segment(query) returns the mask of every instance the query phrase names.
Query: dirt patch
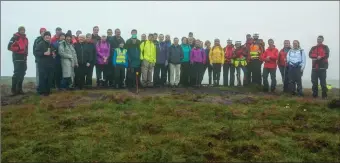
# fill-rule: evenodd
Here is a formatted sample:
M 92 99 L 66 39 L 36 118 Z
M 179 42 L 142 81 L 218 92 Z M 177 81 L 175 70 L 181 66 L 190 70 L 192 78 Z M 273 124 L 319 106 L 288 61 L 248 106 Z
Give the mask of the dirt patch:
M 203 98 L 197 100 L 197 102 L 201 102 L 212 103 L 226 105 L 232 105 L 233 103 L 233 101 L 229 99 L 221 97 L 213 97 L 212 96 Z
M 297 113 L 293 118 L 294 121 L 307 121 L 308 116 L 307 118 L 307 116 L 300 113 Z
M 273 133 L 278 134 L 286 134 L 291 132 L 292 130 L 292 128 L 288 126 L 284 125 L 280 126 L 274 126 L 270 129 Z
M 235 157 L 245 160 L 250 160 L 255 157 L 254 156 L 260 152 L 260 148 L 258 146 L 254 145 L 244 145 L 240 146 L 232 147 L 231 152 L 229 154 Z
M 257 136 L 264 137 L 271 137 L 275 135 L 270 131 L 266 130 L 262 128 L 256 128 L 251 131 L 254 132 Z
M 24 94 L 26 95 L 9 96 L 1 96 L 1 106 L 14 105 L 16 105 L 23 104 L 25 99 L 29 99 L 27 98 L 31 95 L 28 94 Z
M 222 157 L 210 152 L 203 154 L 203 156 L 210 162 L 221 161 L 223 158 Z
M 247 97 L 243 98 L 235 101 L 239 103 L 248 105 L 249 104 L 254 104 L 258 102 L 258 100 L 252 97 Z
M 147 123 L 143 125 L 142 126 L 142 130 L 149 133 L 150 134 L 157 134 L 161 132 L 163 128 L 163 127 L 164 126 L 155 124 Z
M 133 97 L 130 96 L 126 94 L 121 94 L 117 93 L 119 94 L 104 95 L 99 99 L 103 100 L 116 103 L 119 104 L 125 104 L 132 100 Z

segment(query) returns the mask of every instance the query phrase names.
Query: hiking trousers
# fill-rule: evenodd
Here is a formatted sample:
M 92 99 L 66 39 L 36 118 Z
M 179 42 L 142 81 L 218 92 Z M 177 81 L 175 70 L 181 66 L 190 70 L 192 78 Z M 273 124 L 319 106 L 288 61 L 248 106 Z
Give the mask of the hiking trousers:
M 204 73 L 203 73 L 204 75 L 207 68 L 208 70 L 208 75 L 209 85 L 213 84 L 212 83 L 212 76 L 213 68 L 210 64 L 206 64 L 204 68 Z
M 115 73 L 114 71 L 115 77 L 115 84 L 119 86 L 120 87 L 122 87 L 124 84 L 125 74 L 126 76 L 125 71 L 125 66 L 123 65 L 116 65 L 115 68 Z
M 104 83 L 103 82 L 104 86 L 106 86 L 109 78 L 108 70 L 109 72 L 111 65 L 105 64 L 97 64 L 96 67 L 97 84 L 97 86 L 99 86 L 102 84 L 100 83 L 101 79 Z
M 302 75 L 301 68 L 300 66 L 294 67 L 296 66 L 289 66 L 288 71 L 289 87 L 289 91 L 294 95 L 295 95 L 297 90 L 298 95 L 302 96 L 303 95 L 302 88 Z
M 180 80 L 180 74 L 181 64 L 173 64 L 171 63 L 169 64 L 170 68 L 170 85 L 173 86 L 177 86 L 179 84 Z
M 251 60 L 251 62 L 249 62 L 247 66 L 248 74 L 247 73 L 248 84 L 254 84 L 261 85 L 262 81 L 260 80 L 262 80 L 261 71 L 262 62 L 258 59 L 253 59 L 255 60 Z
M 153 73 L 152 75 L 154 68 L 154 63 L 152 63 L 146 60 L 143 60 L 142 63 L 142 68 L 141 66 L 142 74 L 142 85 L 146 87 L 148 86 L 152 86 L 152 77 Z
M 222 64 L 220 63 L 214 63 L 213 66 L 213 80 L 216 81 L 216 80 L 219 81 L 220 79 L 221 68 Z
M 22 88 L 25 75 L 26 75 L 27 65 L 27 61 L 25 60 L 13 60 L 14 70 L 12 78 L 12 87 L 11 89 L 12 93 L 17 93 L 22 92 Z
M 229 86 L 230 83 L 230 86 L 234 86 L 235 74 L 234 75 L 235 71 L 235 67 L 232 64 L 228 63 L 227 63 L 223 65 L 223 86 Z M 229 70 L 230 72 L 230 81 L 228 85 L 229 75 Z
M 180 84 L 182 84 L 184 86 L 189 86 L 190 82 L 190 66 L 191 66 L 189 62 L 182 62 L 180 68 Z
M 204 68 L 204 64 L 202 63 L 193 63 L 191 66 L 191 71 L 190 76 L 191 76 L 190 80 L 191 82 L 190 84 L 194 86 L 201 85 L 201 83 L 203 79 L 204 71 L 203 72 Z
M 60 63 L 56 63 L 54 69 L 54 73 L 52 87 L 54 87 L 60 89 L 61 87 L 61 82 L 63 78 L 62 75 L 62 67 Z
M 276 77 L 276 68 L 263 68 L 263 79 L 264 91 L 268 92 L 269 88 L 268 77 L 270 73 L 271 81 L 271 92 L 274 92 L 276 88 L 276 82 L 277 84 Z
M 247 85 L 247 72 L 248 74 L 247 69 L 247 67 L 243 66 L 239 66 L 235 68 L 236 72 L 237 80 L 237 86 L 241 86 L 242 85 L 241 82 L 241 69 L 243 72 L 243 86 Z M 232 81 L 230 82 L 234 83 L 234 81 Z
M 154 72 L 153 77 L 154 85 L 159 85 L 157 86 L 164 85 L 166 83 L 167 77 L 167 66 L 164 65 L 166 64 L 155 64 Z
M 282 78 L 283 87 L 283 91 L 286 92 L 288 92 L 288 87 L 289 83 L 288 76 L 288 67 L 286 66 L 279 66 L 280 73 Z
M 84 86 L 85 82 L 85 78 L 86 72 L 88 67 L 86 66 L 86 62 L 85 64 L 79 64 L 79 66 L 75 68 L 75 86 L 79 88 L 80 89 L 82 89 Z
M 325 69 L 312 69 L 311 75 L 312 89 L 313 93 L 313 97 L 318 97 L 318 82 L 320 79 L 320 83 L 322 91 L 322 97 L 325 98 L 327 97 L 327 91 L 328 91 L 327 87 L 326 78 L 327 74 L 327 70 Z
M 90 66 L 86 68 L 86 71 L 85 76 L 86 80 L 85 85 L 88 86 L 92 86 L 92 82 L 93 74 L 94 64 L 91 64 Z
M 140 82 L 141 76 L 141 69 L 140 67 L 134 68 L 130 67 L 132 68 L 128 68 L 127 70 L 126 83 L 127 87 L 132 88 L 130 87 L 135 87 L 137 83 L 136 82 L 136 77 L 138 71 L 137 81 L 138 79 L 138 83 L 140 86 L 141 80 Z
M 46 65 L 42 65 L 45 63 L 41 63 L 40 65 L 39 63 L 39 84 L 38 93 L 42 95 L 44 94 L 47 95 L 51 93 L 51 89 L 53 81 L 54 71 L 54 67 L 52 66 Z

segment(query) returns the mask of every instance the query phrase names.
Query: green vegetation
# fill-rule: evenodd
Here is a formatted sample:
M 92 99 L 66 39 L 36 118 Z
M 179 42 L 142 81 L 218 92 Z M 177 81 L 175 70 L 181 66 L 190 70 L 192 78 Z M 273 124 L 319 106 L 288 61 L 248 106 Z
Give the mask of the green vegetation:
M 56 93 L 48 97 L 28 96 L 15 104 L 10 104 L 2 107 L 1 116 L 2 120 L 1 131 L 2 162 L 79 162 L 83 161 L 130 162 L 134 161 L 173 162 L 196 161 L 270 161 L 299 162 L 303 161 L 318 162 L 338 162 L 340 155 L 340 118 L 339 110 L 332 110 L 327 108 L 327 101 L 275 95 L 247 94 L 228 89 L 218 90 L 214 88 L 211 92 L 204 88 L 198 91 L 180 89 L 161 93 L 156 91 L 143 91 L 138 95 L 125 91 L 81 91 Z

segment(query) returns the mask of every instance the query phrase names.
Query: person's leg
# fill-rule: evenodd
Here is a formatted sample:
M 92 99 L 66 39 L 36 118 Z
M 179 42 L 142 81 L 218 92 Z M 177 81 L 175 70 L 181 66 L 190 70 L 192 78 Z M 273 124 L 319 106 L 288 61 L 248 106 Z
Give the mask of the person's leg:
M 155 64 L 154 73 L 153 74 L 153 78 L 154 86 L 158 86 L 160 83 L 160 79 L 159 75 L 160 77 L 161 64 Z
M 175 64 L 175 84 L 177 87 L 180 81 L 180 70 L 181 64 Z
M 229 76 L 228 78 L 229 72 L 229 64 L 225 63 L 223 66 L 223 86 L 228 86 L 228 84 Z
M 13 75 L 12 78 L 12 84 L 11 91 L 13 95 L 16 95 L 18 91 L 17 89 L 17 85 L 20 77 L 20 65 L 19 61 L 13 61 L 14 69 Z
M 151 63 L 149 63 L 148 66 L 148 78 L 147 85 L 148 87 L 152 87 L 153 86 L 152 83 L 152 76 L 154 69 L 154 65 L 153 67 Z
M 248 63 L 247 68 L 248 72 L 246 76 L 247 80 L 248 85 L 249 84 L 252 84 L 253 81 L 252 80 L 253 66 L 253 61 L 252 61 Z
M 148 73 L 147 75 L 148 71 L 147 62 L 148 61 L 144 60 L 142 62 L 141 72 L 142 70 L 142 85 L 146 87 L 147 85 L 147 81 Z
M 303 96 L 303 92 L 302 79 L 302 74 L 301 69 L 299 66 L 296 70 L 296 76 L 297 90 L 299 96 Z
M 285 73 L 284 80 L 284 90 L 285 92 L 289 92 L 288 86 L 289 86 L 288 71 L 288 67 L 285 67 L 284 70 L 285 70 L 284 75 Z
M 293 67 L 289 67 L 288 70 L 289 87 L 289 92 L 290 90 L 291 94 L 295 95 L 296 93 L 295 77 L 295 68 Z
M 235 85 L 234 81 L 235 83 L 235 69 L 234 65 L 230 65 L 230 82 L 229 80 L 230 86 L 234 86 Z
M 247 78 L 247 75 L 248 71 L 246 66 L 242 66 L 241 68 L 243 72 L 243 84 L 245 87 L 248 83 L 246 82 L 248 82 L 246 76 Z
M 35 86 L 36 84 L 36 89 L 38 92 L 39 84 L 39 67 L 37 62 L 35 63 L 36 65 L 36 81 Z
M 167 67 L 167 71 L 168 83 L 170 86 L 170 65 L 168 63 Z
M 46 75 L 46 93 L 48 96 L 51 92 L 51 88 L 52 84 L 55 80 L 56 79 L 53 79 L 54 74 L 55 70 L 54 72 L 55 67 L 49 67 Z
M 167 68 L 163 63 L 161 66 L 161 78 L 160 82 L 161 86 L 164 86 L 166 82 L 167 78 Z
M 260 85 L 262 85 L 262 81 L 261 83 L 262 79 L 261 70 L 261 65 L 262 65 L 261 61 L 257 59 L 258 60 L 254 60 L 254 73 L 253 77 L 252 81 L 253 80 L 255 84 Z
M 217 84 L 217 64 L 213 64 L 213 85 L 216 86 Z
M 196 63 L 193 63 L 190 67 L 190 84 L 191 86 L 195 86 L 197 82 L 196 79 L 197 81 L 197 74 L 198 76 L 197 71 L 197 67 Z
M 209 63 L 208 68 L 208 73 L 209 81 L 209 85 L 213 84 L 212 83 L 213 75 L 212 77 L 213 73 L 213 65 L 212 67 Z
M 327 75 L 327 70 L 325 69 L 320 69 L 319 71 L 319 75 L 320 83 L 322 90 L 322 98 L 327 98 L 327 91 L 328 91 L 326 79 Z
M 27 63 L 26 61 L 22 61 L 21 63 L 20 61 L 20 75 L 18 80 L 17 89 L 18 92 L 16 93 L 20 94 L 24 94 L 23 89 L 23 84 L 24 78 L 26 74 L 27 67 Z
M 240 73 L 241 75 L 240 69 L 241 71 L 241 67 L 239 66 L 235 68 L 236 70 L 237 86 L 241 86 L 241 80 L 240 75 L 241 77 Z
M 46 68 L 40 65 L 39 66 L 39 83 L 40 81 L 39 86 L 38 92 L 41 96 L 42 95 L 46 93 L 46 84 L 47 86 L 46 77 Z
M 276 77 L 276 68 L 271 68 L 273 69 L 269 69 L 269 71 L 271 78 L 271 92 L 275 92 L 276 88 L 276 82 L 277 84 Z
M 319 78 L 318 74 L 318 70 L 314 69 L 312 69 L 311 76 L 312 88 L 313 96 L 314 98 L 318 97 L 318 76 Z
M 54 82 L 57 89 L 60 89 L 61 88 L 62 74 L 62 69 L 61 64 L 57 63 L 59 64 L 56 64 L 54 72 L 55 72 L 55 76 L 54 77 L 55 81 L 52 82 Z
M 116 65 L 115 68 L 115 74 L 114 72 L 115 78 L 114 77 L 115 84 L 115 88 L 119 88 L 120 84 L 120 73 L 121 67 L 118 65 Z
M 123 89 L 124 85 L 125 78 L 126 72 L 125 73 L 126 69 L 125 67 L 122 67 L 121 72 L 121 80 L 120 78 L 121 82 L 121 86 Z
M 203 80 L 204 74 L 204 69 L 205 71 L 204 66 L 204 64 L 203 63 L 199 63 L 198 66 L 199 66 L 198 70 L 199 68 L 198 73 L 199 73 L 198 77 L 199 77 L 198 81 L 198 85 L 201 86 Z
M 100 86 L 100 81 L 102 77 L 101 74 L 101 65 L 97 64 L 96 67 L 96 80 L 97 78 L 96 85 L 99 86 Z M 87 81 L 88 83 L 88 80 Z
M 268 92 L 269 87 L 268 80 L 268 75 L 270 71 L 268 68 L 263 68 L 263 90 L 264 92 Z
M 86 85 L 88 86 L 92 86 L 92 81 L 93 73 L 94 65 L 92 64 L 87 68 L 86 75 Z M 96 71 L 97 73 L 97 70 Z
M 219 80 L 220 82 L 220 77 L 222 66 L 222 64 L 216 64 L 218 65 L 217 70 L 218 71 L 217 76 L 217 83 L 218 87 L 220 84 Z
M 170 74 L 170 85 L 173 86 L 174 86 L 175 82 L 174 84 L 174 72 L 175 68 L 174 64 L 170 63 L 169 62 Z

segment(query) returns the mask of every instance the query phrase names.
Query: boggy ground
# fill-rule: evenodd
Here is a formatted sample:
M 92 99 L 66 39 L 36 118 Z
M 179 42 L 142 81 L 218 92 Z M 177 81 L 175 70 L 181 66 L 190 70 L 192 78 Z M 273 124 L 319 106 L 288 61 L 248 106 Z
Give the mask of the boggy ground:
M 316 100 L 308 97 L 300 98 L 277 94 L 255 93 L 254 89 L 237 88 L 165 89 L 142 89 L 139 94 L 135 94 L 133 90 L 89 90 L 66 92 L 57 92 L 48 97 L 40 97 L 34 94 L 34 85 L 25 85 L 27 94 L 15 97 L 10 97 L 6 93 L 7 87 L 2 85 L 1 136 L 1 161 L 6 162 L 57 162 L 87 161 L 118 162 L 135 162 L 140 161 L 167 162 L 202 161 L 210 162 L 255 161 L 271 161 L 298 162 L 303 161 L 332 162 L 339 161 L 340 149 L 340 118 L 339 110 L 327 108 L 327 100 Z M 334 91 L 330 95 L 337 99 L 339 95 Z M 310 94 L 307 89 L 306 95 Z

